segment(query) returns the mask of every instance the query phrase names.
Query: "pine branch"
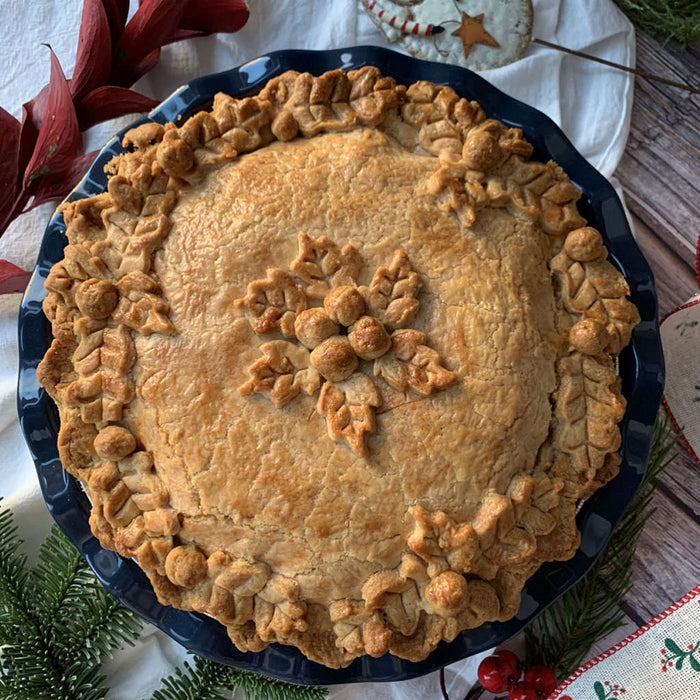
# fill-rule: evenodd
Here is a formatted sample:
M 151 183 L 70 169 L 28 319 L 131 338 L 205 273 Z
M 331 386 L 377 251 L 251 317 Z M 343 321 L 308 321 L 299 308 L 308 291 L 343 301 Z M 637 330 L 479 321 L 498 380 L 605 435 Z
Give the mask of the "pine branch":
M 161 681 L 161 688 L 152 695 L 151 700 L 227 700 L 226 696 L 221 695 L 218 691 L 224 687 L 228 680 L 228 668 L 208 661 L 200 657 L 194 657 L 194 669 L 188 662 L 184 662 L 183 668 L 177 668 L 174 673 Z
M 11 512 L 3 509 L 0 513 L 0 645 L 12 643 L 16 636 L 15 622 L 32 624 L 31 617 L 27 617 L 26 590 L 27 570 L 26 555 L 19 551 L 21 543 L 17 535 L 17 528 L 14 524 Z
M 39 562 L 28 574 L 28 584 L 36 593 L 36 603 L 37 611 L 45 625 L 64 613 L 62 609 L 74 597 L 84 597 L 84 586 L 89 586 L 94 580 L 79 553 L 54 524 L 49 535 L 40 548 Z
M 636 24 L 650 35 L 662 37 L 666 41 L 673 40 L 677 41 L 685 48 L 696 41 L 700 41 L 700 5 L 697 0 L 616 0 L 617 4 L 629 17 Z
M 142 630 L 142 621 L 111 596 L 93 579 L 89 587 L 84 588 L 82 597 L 73 599 L 65 607 L 66 617 L 62 617 L 58 623 L 54 625 L 54 641 L 56 653 L 62 664 L 67 665 L 77 662 L 98 666 L 118 648 L 125 644 L 132 645 Z
M 559 599 L 525 631 L 529 664 L 543 663 L 552 667 L 558 678 L 566 678 L 584 661 L 591 647 L 599 640 L 612 633 L 623 624 L 624 614 L 619 606 L 631 587 L 632 567 L 636 543 L 645 523 L 655 510 L 650 506 L 656 487 L 655 480 L 673 459 L 672 450 L 678 438 L 665 420 L 656 424 L 647 470 L 638 490 L 593 568 L 587 575 Z
M 39 563 L 31 570 L 27 565 L 26 556 L 20 552 L 20 543 L 10 510 L 1 509 L 0 515 L 0 642 L 3 646 L 0 662 L 0 698 L 36 700 L 97 700 L 105 697 L 104 677 L 98 672 L 103 659 L 124 643 L 133 643 L 143 625 L 138 618 L 112 598 L 96 580 L 79 554 L 55 525 L 40 550 Z
M 161 681 L 162 688 L 152 695 L 151 700 L 226 700 L 232 696 L 229 694 L 239 689 L 243 691 L 246 700 L 320 700 L 326 696 L 326 689 L 293 685 L 248 672 L 220 665 L 200 657 L 194 656 L 194 668 L 188 663 L 184 662 L 184 669 L 176 669 L 175 673 Z M 220 694 L 225 690 L 229 691 L 227 695 Z
M 61 693 L 68 693 L 68 688 L 62 679 L 62 670 L 51 654 L 46 644 L 45 633 L 41 618 L 37 616 L 30 597 L 31 587 L 27 585 L 30 575 L 25 554 L 20 551 L 21 544 L 11 512 L 0 508 L 0 643 L 3 647 L 0 657 L 0 696 L 20 700 L 25 697 L 32 700 L 42 696 L 35 691 L 42 688 L 51 689 L 51 694 L 44 697 L 61 697 Z
M 40 549 L 39 562 L 33 569 L 28 568 L 11 512 L 0 508 L 0 646 L 0 700 L 103 700 L 108 692 L 100 668 L 105 659 L 124 644 L 132 644 L 142 629 L 143 622 L 104 590 L 78 552 L 55 525 Z M 187 663 L 162 682 L 162 688 L 153 694 L 152 700 L 227 700 L 236 689 L 241 689 L 247 700 L 321 700 L 327 692 L 322 689 L 296 686 L 194 657 L 193 666 Z
M 263 677 L 253 673 L 238 671 L 229 668 L 230 686 L 233 690 L 242 689 L 246 700 L 288 700 L 293 697 L 297 700 L 320 700 L 326 697 L 327 692 L 325 688 L 312 687 L 293 685 L 280 681 Z

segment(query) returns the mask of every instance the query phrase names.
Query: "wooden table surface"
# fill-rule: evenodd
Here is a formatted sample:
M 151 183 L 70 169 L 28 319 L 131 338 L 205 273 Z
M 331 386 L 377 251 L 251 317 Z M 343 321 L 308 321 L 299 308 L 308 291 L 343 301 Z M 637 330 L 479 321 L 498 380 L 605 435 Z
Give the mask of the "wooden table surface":
M 695 275 L 695 249 L 700 229 L 700 95 L 637 77 L 629 142 L 616 174 L 622 185 L 638 242 L 654 273 L 658 292 L 660 318 L 688 300 L 697 290 Z M 596 647 L 595 651 L 608 647 L 655 616 L 700 583 L 700 468 L 681 446 L 673 461 L 659 478 L 653 504 L 656 509 L 643 530 L 636 551 L 632 588 L 622 605 L 629 624 Z M 649 73 L 700 86 L 700 45 L 685 50 L 674 44 L 664 45 L 638 30 L 637 35 L 637 68 Z

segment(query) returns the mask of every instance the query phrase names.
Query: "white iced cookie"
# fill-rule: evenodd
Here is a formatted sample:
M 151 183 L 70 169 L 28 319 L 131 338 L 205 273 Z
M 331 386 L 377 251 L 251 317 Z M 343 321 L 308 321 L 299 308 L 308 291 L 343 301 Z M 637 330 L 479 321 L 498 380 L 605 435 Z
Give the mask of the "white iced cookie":
M 497 2 L 484 0 L 361 0 L 370 17 L 390 43 L 398 43 L 410 53 L 419 58 L 438 62 L 455 64 L 477 71 L 500 67 L 520 58 L 531 41 L 533 9 L 531 0 L 501 0 Z M 425 37 L 426 29 L 431 26 L 445 28 L 441 33 Z

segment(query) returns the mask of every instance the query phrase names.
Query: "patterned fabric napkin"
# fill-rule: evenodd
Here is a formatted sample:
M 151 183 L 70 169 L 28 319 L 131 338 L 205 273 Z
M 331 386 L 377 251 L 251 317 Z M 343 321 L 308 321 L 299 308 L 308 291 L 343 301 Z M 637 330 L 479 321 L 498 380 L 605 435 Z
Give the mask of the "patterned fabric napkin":
M 558 687 L 548 700 L 612 700 L 616 698 L 627 700 L 698 700 L 700 696 L 700 584 L 675 604 L 621 642 L 586 664 Z

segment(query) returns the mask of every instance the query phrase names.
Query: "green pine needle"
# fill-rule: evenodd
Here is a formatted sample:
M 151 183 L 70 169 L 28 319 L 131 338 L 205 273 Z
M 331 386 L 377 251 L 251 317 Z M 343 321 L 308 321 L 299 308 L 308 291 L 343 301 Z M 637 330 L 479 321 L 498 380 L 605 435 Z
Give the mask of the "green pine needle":
M 153 694 L 151 700 L 228 700 L 228 696 L 218 693 L 226 684 L 228 677 L 228 668 L 208 661 L 200 657 L 194 657 L 194 668 L 187 662 L 183 663 L 183 668 L 179 668 L 170 676 L 163 679 L 161 683 L 162 688 Z
M 629 17 L 632 21 L 649 34 L 660 37 L 666 41 L 675 40 L 685 47 L 700 40 L 700 3 L 696 0 L 616 0 L 617 4 Z
M 17 536 L 17 530 L 10 512 L 5 510 L 0 510 L 0 645 L 10 644 L 16 637 L 17 631 L 15 625 L 30 621 L 24 618 L 26 607 L 26 584 L 27 576 L 26 555 L 19 551 L 21 543 Z
M 118 604 L 97 581 L 79 554 L 55 525 L 40 550 L 38 565 L 29 569 L 10 510 L 0 509 L 0 643 L 3 647 L 0 657 L 0 697 L 16 700 L 97 700 L 106 696 L 104 677 L 99 671 L 102 662 L 124 643 L 132 644 L 142 628 L 142 623 L 135 615 Z
M 105 591 L 79 553 L 55 525 L 40 549 L 38 565 L 29 568 L 10 510 L 0 507 L 0 684 L 0 700 L 104 700 L 108 692 L 100 666 L 119 648 L 134 642 L 143 627 L 140 619 Z M 188 663 L 163 680 L 161 689 L 154 693 L 151 700 L 228 700 L 236 689 L 241 689 L 247 700 L 319 700 L 327 695 L 325 689 L 296 686 L 194 657 L 193 666 Z
M 651 502 L 655 489 L 655 480 L 673 459 L 672 450 L 677 442 L 677 437 L 666 421 L 657 423 L 646 473 L 638 490 L 591 571 L 552 605 L 525 630 L 528 664 L 541 663 L 551 666 L 559 679 L 567 678 L 585 659 L 594 644 L 619 628 L 624 623 L 624 614 L 619 606 L 631 587 L 632 565 L 636 543 L 645 523 L 653 512 Z
M 46 624 L 62 613 L 62 607 L 70 605 L 71 599 L 83 597 L 83 586 L 90 585 L 92 578 L 80 554 L 62 534 L 55 526 L 40 548 L 39 562 L 29 573 L 29 584 L 36 592 L 36 610 Z
M 230 693 L 241 689 L 246 700 L 320 700 L 326 696 L 326 690 L 322 688 L 306 687 L 293 685 L 248 672 L 220 665 L 200 657 L 194 657 L 194 669 L 189 663 L 185 662 L 182 669 L 177 669 L 175 673 L 162 681 L 162 688 L 152 695 L 151 700 L 227 700 L 231 697 Z M 230 692 L 226 695 L 221 694 L 225 689 Z
M 322 688 L 293 685 L 272 679 L 265 679 L 264 686 L 258 683 L 259 678 L 256 674 L 230 669 L 229 680 L 233 689 L 242 689 L 246 700 L 288 700 L 292 697 L 299 700 L 320 700 L 326 696 L 327 690 Z

